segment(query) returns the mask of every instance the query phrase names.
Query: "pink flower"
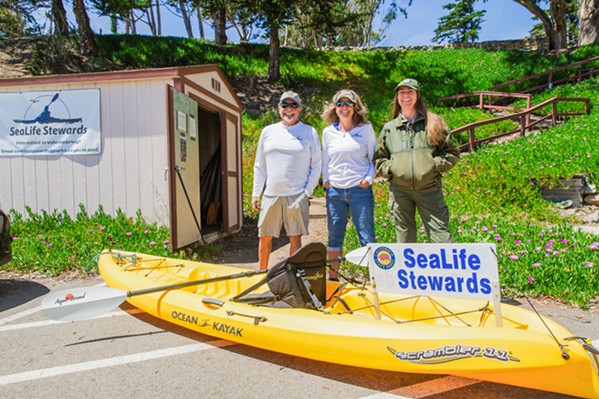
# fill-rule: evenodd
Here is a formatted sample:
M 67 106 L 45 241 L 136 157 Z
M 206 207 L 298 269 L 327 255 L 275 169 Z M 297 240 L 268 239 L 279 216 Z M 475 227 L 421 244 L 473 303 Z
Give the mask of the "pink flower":
M 585 265 L 587 267 L 592 268 L 594 264 L 593 262 L 586 262 Z
M 517 255 L 511 255 L 509 258 L 512 260 L 517 260 L 519 259 Z
M 164 240 L 163 243 L 163 244 L 167 245 L 165 244 L 169 244 L 170 241 L 167 239 L 168 240 Z
M 98 228 L 102 231 L 105 230 L 106 226 L 101 226 Z
M 88 233 L 92 233 L 93 231 L 93 229 L 88 229 Z
M 146 228 L 143 232 L 144 234 L 148 234 L 148 230 Z
M 386 227 L 387 225 L 387 223 L 382 223 L 382 227 Z
M 488 227 L 484 226 L 482 228 L 483 233 L 484 232 L 488 231 Z
M 598 249 L 599 247 L 599 242 L 593 242 L 589 247 L 589 249 L 593 251 Z
M 516 239 L 518 240 L 515 240 L 515 245 L 520 245 L 521 244 L 521 240 L 520 239 Z
M 126 236 L 129 237 L 133 234 L 130 232 L 126 232 Z
M 501 240 L 501 236 L 498 234 L 495 235 L 495 240 L 498 242 L 502 241 Z
M 536 267 L 540 267 L 541 265 L 541 263 L 537 263 L 539 262 L 535 263 L 531 266 Z
M 564 239 L 561 241 L 563 244 L 567 244 L 568 242 L 568 240 L 567 239 Z
M 14 236 L 12 238 L 13 242 L 14 241 L 18 240 L 18 237 Z
M 50 248 L 54 245 L 51 243 L 49 243 L 46 245 L 48 249 L 49 248 Z
M 533 277 L 529 276 L 528 275 L 527 280 L 530 282 L 534 282 L 535 280 Z
M 150 244 L 148 245 L 152 246 L 156 245 L 156 242 L 154 241 L 152 241 L 148 243 Z

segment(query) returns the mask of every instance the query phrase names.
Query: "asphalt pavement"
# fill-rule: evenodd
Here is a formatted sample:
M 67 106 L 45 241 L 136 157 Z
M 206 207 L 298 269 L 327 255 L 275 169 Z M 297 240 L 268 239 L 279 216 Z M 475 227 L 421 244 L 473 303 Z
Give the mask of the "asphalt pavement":
M 299 398 L 388 399 L 417 398 L 478 399 L 482 397 L 500 399 L 564 399 L 568 396 L 449 376 L 394 373 L 329 364 L 270 352 L 195 333 L 155 318 L 125 304 L 111 312 L 91 320 L 72 322 L 58 322 L 48 319 L 41 311 L 41 301 L 48 292 L 62 290 L 74 286 L 103 284 L 100 278 L 66 280 L 17 278 L 0 274 L 0 350 L 2 354 L 0 365 L 0 398 L 64 398 L 68 397 L 97 398 L 166 398 L 183 396 L 209 398 Z M 588 311 L 536 301 L 535 306 L 539 312 L 569 327 L 574 334 L 599 339 L 599 314 L 595 311 Z

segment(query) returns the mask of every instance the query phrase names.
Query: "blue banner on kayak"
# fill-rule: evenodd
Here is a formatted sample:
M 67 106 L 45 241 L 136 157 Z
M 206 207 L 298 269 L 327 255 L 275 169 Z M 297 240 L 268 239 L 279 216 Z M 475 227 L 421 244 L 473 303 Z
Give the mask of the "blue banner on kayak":
M 496 249 L 495 244 L 369 244 L 369 268 L 371 276 L 378 292 L 386 292 L 473 299 L 493 299 L 493 287 L 498 285 L 499 281 L 497 263 Z

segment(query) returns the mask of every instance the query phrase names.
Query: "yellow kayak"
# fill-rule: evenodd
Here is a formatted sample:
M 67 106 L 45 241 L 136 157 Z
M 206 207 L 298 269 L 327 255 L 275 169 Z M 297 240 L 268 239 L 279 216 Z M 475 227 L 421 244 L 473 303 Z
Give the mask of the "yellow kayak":
M 531 311 L 502 304 L 502 327 L 498 327 L 492 304 L 482 301 L 383 294 L 374 295 L 369 286 L 325 281 L 324 260 L 327 252 L 322 244 L 309 244 L 298 251 L 308 256 L 292 257 L 264 273 L 226 266 L 118 251 L 107 251 L 98 258 L 99 271 L 109 287 L 129 291 L 126 301 L 152 315 L 200 333 L 264 349 L 315 360 L 358 367 L 423 374 L 447 374 L 588 398 L 599 398 L 598 352 L 586 338 L 575 337 L 564 327 Z M 151 292 L 157 287 L 173 285 L 177 288 Z

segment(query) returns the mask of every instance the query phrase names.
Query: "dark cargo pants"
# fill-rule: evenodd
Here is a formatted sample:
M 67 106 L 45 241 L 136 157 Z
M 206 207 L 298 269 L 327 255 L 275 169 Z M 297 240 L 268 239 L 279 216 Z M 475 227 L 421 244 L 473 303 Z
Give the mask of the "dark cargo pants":
M 398 243 L 417 243 L 417 231 L 415 215 L 417 209 L 423 223 L 423 225 L 431 243 L 451 243 L 452 241 L 449 229 L 449 211 L 444 198 L 442 188 L 440 182 L 437 185 L 430 188 L 419 190 L 408 190 L 400 187 L 394 184 L 390 184 L 389 201 L 389 209 L 394 221 Z

